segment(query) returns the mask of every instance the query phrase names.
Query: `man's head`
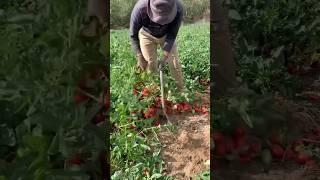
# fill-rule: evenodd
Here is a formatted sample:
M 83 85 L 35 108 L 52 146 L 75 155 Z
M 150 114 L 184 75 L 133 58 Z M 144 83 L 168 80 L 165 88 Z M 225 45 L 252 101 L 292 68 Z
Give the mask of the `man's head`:
M 173 21 L 176 16 L 177 12 L 177 8 L 176 1 L 178 0 L 148 0 L 148 10 L 147 10 L 149 18 L 154 22 L 162 25 L 167 24 L 168 24 Z

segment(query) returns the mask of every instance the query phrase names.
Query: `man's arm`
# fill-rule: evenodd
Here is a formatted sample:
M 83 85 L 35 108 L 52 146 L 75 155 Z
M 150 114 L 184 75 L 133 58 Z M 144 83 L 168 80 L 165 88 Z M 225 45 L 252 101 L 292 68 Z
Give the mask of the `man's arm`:
M 179 2 L 179 6 L 178 6 L 180 9 L 179 13 L 175 20 L 173 22 L 171 26 L 168 31 L 165 41 L 163 49 L 167 55 L 169 54 L 172 48 L 177 36 L 179 30 L 183 19 L 183 8 L 181 4 Z
M 132 47 L 135 53 L 137 54 L 141 54 L 141 50 L 140 47 L 138 34 L 140 29 L 141 29 L 142 25 L 140 11 L 140 4 L 136 4 L 131 14 L 130 23 L 130 27 L 129 31 L 131 40 Z

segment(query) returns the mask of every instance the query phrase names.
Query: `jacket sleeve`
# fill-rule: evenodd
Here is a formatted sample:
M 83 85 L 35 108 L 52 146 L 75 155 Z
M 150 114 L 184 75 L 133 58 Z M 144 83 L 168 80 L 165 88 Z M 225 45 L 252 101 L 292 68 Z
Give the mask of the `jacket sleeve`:
M 135 53 L 141 53 L 141 52 L 138 35 L 140 28 L 141 30 L 142 25 L 142 21 L 140 13 L 140 5 L 141 4 L 137 3 L 134 8 L 131 14 L 130 23 L 129 33 L 131 41 L 132 47 Z
M 174 20 L 170 25 L 165 41 L 163 49 L 165 51 L 170 52 L 175 41 L 179 30 L 183 19 L 183 13 L 184 13 L 182 5 L 179 2 L 178 4 L 178 12 L 177 16 Z

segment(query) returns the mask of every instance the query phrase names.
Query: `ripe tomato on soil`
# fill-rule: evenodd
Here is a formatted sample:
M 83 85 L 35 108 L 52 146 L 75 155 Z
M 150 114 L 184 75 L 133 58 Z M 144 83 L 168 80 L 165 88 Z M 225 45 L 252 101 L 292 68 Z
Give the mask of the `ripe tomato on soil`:
M 226 147 L 224 143 L 220 143 L 222 144 L 217 144 L 215 148 L 215 154 L 219 156 L 225 156 L 227 153 Z
M 273 144 L 281 145 L 282 143 L 281 144 L 281 139 L 280 135 L 273 135 L 269 137 L 269 141 Z
M 148 119 L 148 118 L 152 118 L 156 116 L 157 114 L 157 108 L 153 107 L 152 107 L 148 108 L 148 110 L 144 113 L 144 117 Z
M 316 95 L 310 95 L 307 97 L 310 102 L 318 102 L 320 99 L 320 97 Z
M 160 125 L 160 121 L 159 120 L 155 120 L 157 121 L 154 121 L 153 125 L 154 123 L 154 126 L 159 126 Z
M 214 131 L 213 134 L 213 139 L 216 144 L 219 144 L 220 143 L 225 139 L 223 134 L 222 133 L 218 131 Z
M 84 161 L 80 156 L 81 155 L 74 155 L 74 156 L 66 160 L 67 164 L 70 165 L 80 165 L 85 162 Z
M 235 136 L 233 139 L 234 145 L 234 149 L 237 150 L 241 150 L 249 148 L 249 146 L 247 142 L 247 140 L 245 136 Z
M 298 153 L 298 155 L 296 157 L 296 161 L 300 164 L 305 164 L 309 159 L 310 161 L 311 157 L 305 153 L 301 152 L 302 153 Z
M 294 159 L 296 155 L 292 149 L 290 148 L 286 150 L 285 155 L 285 159 L 288 160 L 293 160 Z
M 228 137 L 226 137 L 225 140 L 226 151 L 228 154 L 232 153 L 234 146 L 234 144 L 232 138 Z
M 174 109 L 178 112 L 182 112 L 183 110 L 183 105 L 180 103 L 176 104 L 173 106 L 173 110 Z
M 284 153 L 284 148 L 281 146 L 277 144 L 272 144 L 271 148 L 271 152 L 273 156 L 273 157 L 279 159 L 283 157 Z
M 172 109 L 167 107 L 166 106 L 165 112 L 169 115 L 173 113 Z
M 181 103 L 181 104 L 183 111 L 188 112 L 190 112 L 192 110 L 192 106 L 188 103 L 186 102 L 185 102 Z
M 235 137 L 244 137 L 246 134 L 246 130 L 242 127 L 238 127 L 234 129 L 234 133 L 233 133 Z
M 149 89 L 146 87 L 142 90 L 142 92 L 141 93 L 143 97 L 145 97 L 149 95 L 150 93 Z
M 133 90 L 133 94 L 137 96 L 139 93 L 138 89 L 134 88 Z

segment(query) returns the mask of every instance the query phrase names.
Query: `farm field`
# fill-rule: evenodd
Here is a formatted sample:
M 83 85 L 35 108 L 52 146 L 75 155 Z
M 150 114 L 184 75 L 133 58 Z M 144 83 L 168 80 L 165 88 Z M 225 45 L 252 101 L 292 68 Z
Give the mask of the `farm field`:
M 136 64 L 136 60 L 130 44 L 128 30 L 111 30 L 111 65 L 110 79 L 111 85 L 111 98 L 110 119 L 112 126 L 110 141 L 111 147 L 111 161 L 112 179 L 121 179 L 125 178 L 142 179 L 176 179 L 190 177 L 201 177 L 208 178 L 210 158 L 209 149 L 210 140 L 209 105 L 209 73 L 210 69 L 209 50 L 209 23 L 196 23 L 198 24 L 184 25 L 180 29 L 177 42 L 180 59 L 183 67 L 183 71 L 187 90 L 181 94 L 177 93 L 174 82 L 171 78 L 167 69 L 165 69 L 165 88 L 167 93 L 166 104 L 166 110 L 173 124 L 169 125 L 160 118 L 161 111 L 160 98 L 160 87 L 159 76 L 156 74 L 148 74 L 140 72 L 135 68 Z

